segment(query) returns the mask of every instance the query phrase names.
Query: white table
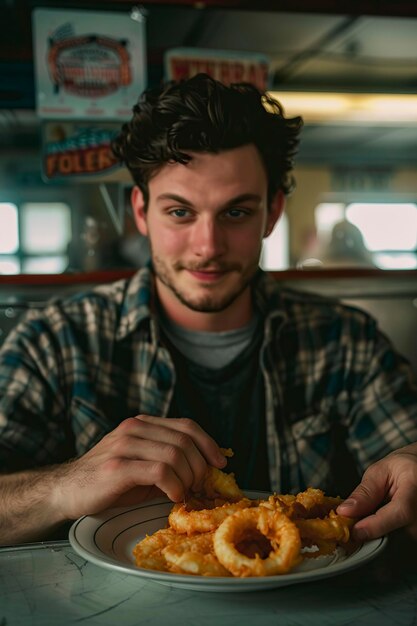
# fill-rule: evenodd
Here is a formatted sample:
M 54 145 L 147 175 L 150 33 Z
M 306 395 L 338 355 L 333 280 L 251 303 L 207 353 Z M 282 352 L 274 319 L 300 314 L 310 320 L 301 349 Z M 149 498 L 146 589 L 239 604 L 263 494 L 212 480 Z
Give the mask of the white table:
M 67 541 L 49 542 L 0 549 L 0 626 L 63 626 L 79 624 L 90 626 L 195 626 L 338 626 L 410 626 L 417 621 L 417 545 L 403 539 L 396 541 L 394 537 L 384 552 L 373 561 L 364 566 L 331 579 L 260 592 L 244 593 L 210 593 L 181 590 L 146 581 L 138 577 L 111 571 L 89 563 L 75 553 Z

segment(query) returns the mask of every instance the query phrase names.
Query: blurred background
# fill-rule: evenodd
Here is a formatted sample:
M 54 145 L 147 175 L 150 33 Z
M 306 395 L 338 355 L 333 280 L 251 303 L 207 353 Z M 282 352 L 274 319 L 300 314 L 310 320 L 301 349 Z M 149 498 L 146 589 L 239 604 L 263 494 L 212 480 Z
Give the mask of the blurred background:
M 47 126 L 37 110 L 38 86 L 35 73 L 36 37 L 34 27 L 34 11 L 40 9 L 82 12 L 117 13 L 141 23 L 146 86 L 158 84 L 166 78 L 167 55 L 176 49 L 230 52 L 237 59 L 253 54 L 266 59 L 268 89 L 281 101 L 288 116 L 302 114 L 305 124 L 295 170 L 297 188 L 288 201 L 284 218 L 266 242 L 260 264 L 267 269 L 346 267 L 410 270 L 417 269 L 417 2 L 246 2 L 237 0 L 205 2 L 144 2 L 139 5 L 125 0 L 90 2 L 0 0 L 0 20 L 2 31 L 0 42 L 0 275 L 50 274 L 136 267 L 147 260 L 147 244 L 136 233 L 129 209 L 130 181 L 123 171 L 109 179 L 46 178 L 43 166 L 46 133 L 58 142 L 63 130 L 55 118 Z M 114 116 L 111 121 L 118 126 L 124 121 Z M 133 96 L 126 106 L 134 106 Z M 137 84 L 137 96 L 143 86 Z

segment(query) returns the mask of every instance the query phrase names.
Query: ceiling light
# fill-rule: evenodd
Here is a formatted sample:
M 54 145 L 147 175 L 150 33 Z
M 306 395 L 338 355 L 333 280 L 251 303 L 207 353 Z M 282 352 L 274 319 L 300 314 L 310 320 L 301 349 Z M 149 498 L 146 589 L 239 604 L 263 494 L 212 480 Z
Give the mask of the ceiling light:
M 347 123 L 396 124 L 400 123 L 413 124 L 417 122 L 417 94 L 386 94 L 350 93 L 269 91 L 270 95 L 278 100 L 283 106 L 287 116 L 301 115 L 306 123 Z

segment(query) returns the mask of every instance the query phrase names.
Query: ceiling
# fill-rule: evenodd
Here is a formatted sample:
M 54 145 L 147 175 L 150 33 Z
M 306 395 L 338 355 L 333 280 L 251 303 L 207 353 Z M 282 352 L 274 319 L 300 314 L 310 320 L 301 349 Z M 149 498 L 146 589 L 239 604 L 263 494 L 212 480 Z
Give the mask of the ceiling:
M 149 84 L 156 84 L 163 79 L 163 60 L 165 51 L 173 47 L 197 47 L 258 52 L 266 54 L 270 58 L 271 86 L 276 90 L 322 90 L 403 93 L 417 93 L 417 2 L 325 2 L 280 2 L 280 10 L 270 10 L 279 2 L 257 1 L 257 11 L 244 8 L 256 4 L 236 0 L 222 3 L 218 0 L 191 3 L 187 0 L 161 3 L 155 0 L 139 3 L 146 16 L 148 73 Z M 32 51 L 31 11 L 36 6 L 127 11 L 137 4 L 126 0 L 93 2 L 48 2 L 0 0 L 0 23 L 4 25 L 0 47 L 0 147 L 11 144 L 24 146 L 37 141 Z M 306 162 L 330 161 L 337 163 L 414 166 L 417 161 L 417 125 L 372 124 L 356 127 L 345 125 L 307 125 L 304 129 L 299 160 Z

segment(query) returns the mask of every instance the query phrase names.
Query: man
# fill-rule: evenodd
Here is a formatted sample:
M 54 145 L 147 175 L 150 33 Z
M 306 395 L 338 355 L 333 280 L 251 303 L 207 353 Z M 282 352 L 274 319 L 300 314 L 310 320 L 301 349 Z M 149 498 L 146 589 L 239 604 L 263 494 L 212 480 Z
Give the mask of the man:
M 257 268 L 262 241 L 277 223 L 292 185 L 291 170 L 301 124 L 300 118 L 286 119 L 279 105 L 250 86 L 225 87 L 202 74 L 188 81 L 146 92 L 135 107 L 132 121 L 124 126 L 113 150 L 129 168 L 135 182 L 132 203 L 138 230 L 149 239 L 153 264 L 132 278 L 47 307 L 42 314 L 34 312 L 5 341 L 0 361 L 0 538 L 5 543 L 45 538 L 65 522 L 118 505 L 141 501 L 163 493 L 176 503 L 200 485 L 208 463 L 222 469 L 227 464 L 218 446 L 231 447 L 236 451 L 231 466 L 241 487 L 288 492 L 315 486 L 335 495 L 341 489 L 337 474 L 344 478 L 345 458 L 351 459 L 364 478 L 339 511 L 362 519 L 355 525 L 358 538 L 373 538 L 402 526 L 414 527 L 417 516 L 417 393 L 407 364 L 398 356 L 367 314 L 325 299 L 284 291 Z

